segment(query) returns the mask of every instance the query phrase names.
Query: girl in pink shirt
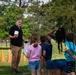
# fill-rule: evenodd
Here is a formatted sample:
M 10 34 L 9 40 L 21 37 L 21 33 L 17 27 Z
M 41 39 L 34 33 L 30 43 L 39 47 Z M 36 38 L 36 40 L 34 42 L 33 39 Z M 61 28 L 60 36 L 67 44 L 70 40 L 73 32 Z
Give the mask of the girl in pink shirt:
M 28 47 L 28 54 L 27 54 L 29 62 L 28 68 L 31 72 L 31 75 L 37 75 L 35 74 L 36 72 L 37 74 L 38 75 L 40 75 L 40 61 L 41 51 L 41 47 L 38 43 L 38 35 L 36 34 L 32 34 L 30 41 L 30 45 Z

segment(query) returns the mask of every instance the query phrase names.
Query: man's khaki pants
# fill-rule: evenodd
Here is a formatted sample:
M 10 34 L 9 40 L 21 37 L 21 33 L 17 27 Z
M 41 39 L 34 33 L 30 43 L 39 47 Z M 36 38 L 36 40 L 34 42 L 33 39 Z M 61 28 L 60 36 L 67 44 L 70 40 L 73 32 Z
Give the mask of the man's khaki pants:
M 21 55 L 21 51 L 22 47 L 18 47 L 18 46 L 11 45 L 12 53 L 12 59 L 11 68 L 12 72 L 14 70 L 18 71 L 18 67 L 20 60 Z

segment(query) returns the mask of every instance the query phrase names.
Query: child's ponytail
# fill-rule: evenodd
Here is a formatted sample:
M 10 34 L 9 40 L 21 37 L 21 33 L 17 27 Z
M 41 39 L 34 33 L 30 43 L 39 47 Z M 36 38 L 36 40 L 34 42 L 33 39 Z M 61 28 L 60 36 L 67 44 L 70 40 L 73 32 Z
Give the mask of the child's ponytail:
M 35 42 L 33 46 L 36 47 L 38 46 L 38 42 Z

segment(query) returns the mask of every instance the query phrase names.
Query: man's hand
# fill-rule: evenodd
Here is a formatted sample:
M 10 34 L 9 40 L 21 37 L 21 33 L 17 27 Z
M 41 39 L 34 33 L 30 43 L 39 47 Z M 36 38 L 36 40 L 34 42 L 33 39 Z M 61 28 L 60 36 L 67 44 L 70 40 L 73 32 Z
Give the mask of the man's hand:
M 16 34 L 15 33 L 14 38 L 17 38 L 19 36 Z

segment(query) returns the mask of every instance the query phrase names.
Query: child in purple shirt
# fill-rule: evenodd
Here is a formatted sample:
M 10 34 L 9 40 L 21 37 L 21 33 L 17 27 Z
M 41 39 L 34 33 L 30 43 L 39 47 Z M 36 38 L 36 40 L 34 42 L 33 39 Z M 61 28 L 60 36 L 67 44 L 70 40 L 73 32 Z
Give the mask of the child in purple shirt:
M 36 75 L 40 75 L 40 63 L 41 51 L 41 47 L 38 43 L 38 35 L 36 34 L 32 34 L 30 41 L 30 45 L 28 47 L 28 52 L 27 56 L 29 61 L 28 69 L 31 71 L 31 75 L 35 75 L 38 74 Z M 35 73 L 36 73 L 36 74 L 35 74 Z

